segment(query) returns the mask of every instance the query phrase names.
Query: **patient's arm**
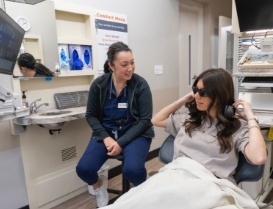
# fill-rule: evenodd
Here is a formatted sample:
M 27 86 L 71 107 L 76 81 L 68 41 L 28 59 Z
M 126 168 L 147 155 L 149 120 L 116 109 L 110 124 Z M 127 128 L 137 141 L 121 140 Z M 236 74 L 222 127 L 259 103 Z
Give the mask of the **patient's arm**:
M 163 127 L 165 128 L 166 126 L 167 120 L 170 114 L 174 113 L 175 112 L 183 106 L 188 102 L 193 100 L 194 98 L 193 92 L 191 92 L 176 101 L 170 104 L 162 109 L 152 118 L 152 122 L 154 126 Z
M 250 161 L 254 164 L 259 165 L 261 165 L 265 163 L 267 159 L 267 152 L 266 145 L 264 141 L 264 139 L 259 129 L 257 128 L 250 128 L 249 131 L 249 143 L 246 145 L 245 150 L 245 154 Z M 249 126 L 251 126 L 250 124 Z
M 233 104 L 236 109 L 236 113 L 240 115 L 246 119 L 249 129 L 249 143 L 246 145 L 245 150 L 245 154 L 249 161 L 250 160 L 253 164 L 260 165 L 261 165 L 265 163 L 267 159 L 267 151 L 265 142 L 261 132 L 259 126 L 258 122 L 255 119 L 251 104 L 241 99 L 237 99 L 239 100 L 236 100 L 234 104 Z M 238 108 L 239 104 L 243 106 L 243 110 L 239 111 Z

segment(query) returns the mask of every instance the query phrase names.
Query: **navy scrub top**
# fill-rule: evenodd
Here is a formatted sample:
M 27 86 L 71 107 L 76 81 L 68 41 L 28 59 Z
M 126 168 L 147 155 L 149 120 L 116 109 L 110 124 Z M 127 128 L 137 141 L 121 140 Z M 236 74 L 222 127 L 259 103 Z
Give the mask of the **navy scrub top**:
M 102 123 L 108 133 L 112 138 L 117 139 L 121 137 L 131 126 L 133 121 L 131 116 L 127 97 L 126 98 L 127 90 L 127 86 L 125 86 L 118 97 L 116 95 L 116 90 L 112 82 L 111 82 L 107 91 L 108 96 L 109 95 L 104 107 L 104 113 Z

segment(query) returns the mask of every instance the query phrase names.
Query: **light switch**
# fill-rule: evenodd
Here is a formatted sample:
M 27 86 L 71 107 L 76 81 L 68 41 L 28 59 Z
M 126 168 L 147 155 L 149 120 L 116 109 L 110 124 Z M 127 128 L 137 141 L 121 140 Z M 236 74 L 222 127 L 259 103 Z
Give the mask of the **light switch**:
M 163 74 L 163 65 L 155 65 L 154 68 L 154 73 L 157 74 Z

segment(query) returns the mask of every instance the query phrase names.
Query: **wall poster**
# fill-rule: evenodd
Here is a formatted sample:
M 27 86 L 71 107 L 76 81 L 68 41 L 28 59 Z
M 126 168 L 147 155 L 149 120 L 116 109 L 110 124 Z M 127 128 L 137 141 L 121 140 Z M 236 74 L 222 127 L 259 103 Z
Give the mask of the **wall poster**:
M 128 44 L 128 35 L 127 16 L 122 14 L 118 14 L 105 11 L 96 10 L 94 14 L 95 16 L 94 21 L 95 19 L 95 24 L 97 40 L 98 58 L 98 75 L 104 74 L 103 70 L 103 66 L 107 58 L 107 51 L 109 47 L 111 44 L 116 42 L 121 41 L 127 44 Z

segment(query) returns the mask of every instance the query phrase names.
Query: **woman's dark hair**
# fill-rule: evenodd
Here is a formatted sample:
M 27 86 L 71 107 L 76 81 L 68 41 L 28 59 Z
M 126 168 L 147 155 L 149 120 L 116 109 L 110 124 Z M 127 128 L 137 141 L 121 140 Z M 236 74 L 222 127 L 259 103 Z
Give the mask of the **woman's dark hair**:
M 117 43 L 113 43 L 109 48 L 107 54 L 107 59 L 104 64 L 104 73 L 108 73 L 112 71 L 111 70 L 109 67 L 109 63 L 112 64 L 113 64 L 114 61 L 116 57 L 116 54 L 123 51 L 132 52 L 130 48 L 127 46 L 129 45 L 127 45 L 122 42 L 115 42 Z
M 23 53 L 18 57 L 17 62 L 19 67 L 25 67 L 32 70 L 36 70 L 36 73 L 41 74 L 47 76 L 53 76 L 56 74 L 47 68 L 47 67 L 40 63 L 37 63 L 34 57 L 29 53 Z
M 191 136 L 192 132 L 199 127 L 201 127 L 206 120 L 209 120 L 212 126 L 213 118 L 208 114 L 216 101 L 217 101 L 218 105 L 217 110 L 217 114 L 218 124 L 216 125 L 217 129 L 217 136 L 220 146 L 220 153 L 229 152 L 231 151 L 233 143 L 232 138 L 232 134 L 236 132 L 240 127 L 240 123 L 239 119 L 235 117 L 227 118 L 224 113 L 226 105 L 232 105 L 234 102 L 234 87 L 232 78 L 230 74 L 225 70 L 221 68 L 217 69 L 209 69 L 201 73 L 196 79 L 193 84 L 193 86 L 196 86 L 199 80 L 202 80 L 204 88 L 208 96 L 211 100 L 211 103 L 206 111 L 200 111 L 197 109 L 195 100 L 186 104 L 186 106 L 189 110 L 190 118 L 184 122 L 186 132 Z

